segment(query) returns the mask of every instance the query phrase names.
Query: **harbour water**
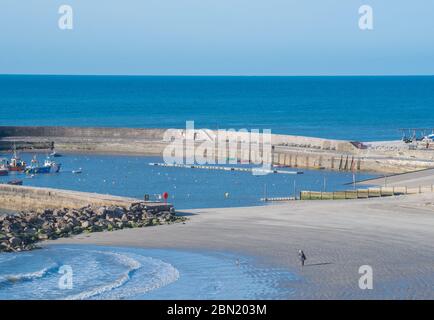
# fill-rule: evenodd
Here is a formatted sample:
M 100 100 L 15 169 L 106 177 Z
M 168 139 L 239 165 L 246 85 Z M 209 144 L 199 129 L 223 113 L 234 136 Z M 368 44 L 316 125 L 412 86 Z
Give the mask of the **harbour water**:
M 12 173 L 8 176 L 0 177 L 0 182 L 6 182 L 12 179 L 23 179 L 23 185 L 56 188 L 132 197 L 143 199 L 145 194 L 149 194 L 151 200 L 159 200 L 159 196 L 165 192 L 169 192 L 169 200 L 178 209 L 264 205 L 260 198 L 267 197 L 287 197 L 297 195 L 302 190 L 330 191 L 335 190 L 352 189 L 353 185 L 344 185 L 353 181 L 353 176 L 351 172 L 335 172 L 323 170 L 307 170 L 292 168 L 287 170 L 304 172 L 301 174 L 280 174 L 254 175 L 250 172 L 210 170 L 151 166 L 150 162 L 164 162 L 161 157 L 106 155 L 65 154 L 64 157 L 54 159 L 62 164 L 62 168 L 59 173 L 30 175 Z M 363 179 L 376 176 L 368 173 L 357 173 L 356 179 Z M 24 152 L 21 156 L 28 164 L 32 158 L 33 154 Z M 40 161 L 44 160 L 45 154 L 37 154 Z M 81 174 L 74 174 L 73 170 L 83 169 Z M 6 157 L 7 153 L 0 156 Z
M 170 127 L 185 128 L 185 120 L 194 120 L 197 128 L 271 129 L 273 133 L 279 133 L 364 141 L 381 140 L 396 140 L 402 138 L 398 129 L 404 127 L 432 127 L 432 108 L 434 104 L 434 77 L 259 77 L 174 77 L 40 76 L 0 75 L 0 125 L 32 125 L 98 126 L 121 127 Z
M 193 252 L 173 250 L 121 248 L 76 245 L 52 245 L 29 252 L 0 254 L 0 299 L 283 299 L 291 297 L 294 291 L 291 287 L 291 282 L 303 280 L 298 276 L 284 269 L 274 268 L 258 264 L 254 258 L 219 252 Z

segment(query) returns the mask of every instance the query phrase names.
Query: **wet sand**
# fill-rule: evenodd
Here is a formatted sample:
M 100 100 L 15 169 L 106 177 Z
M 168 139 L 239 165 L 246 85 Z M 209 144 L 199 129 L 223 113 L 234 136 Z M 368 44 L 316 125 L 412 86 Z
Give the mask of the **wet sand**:
M 47 243 L 88 244 L 150 248 L 171 248 L 189 250 L 216 250 L 255 256 L 260 263 L 286 268 L 298 274 L 302 280 L 281 285 L 295 287 L 296 294 L 287 298 L 309 299 L 434 299 L 434 194 L 421 194 L 377 199 L 322 201 L 299 201 L 263 207 L 188 210 L 183 213 L 190 217 L 186 223 L 77 236 L 69 239 L 61 239 Z M 371 265 L 374 275 L 374 290 L 359 290 L 359 268 L 363 265 Z M 304 249 L 308 259 L 306 266 L 301 270 L 297 256 L 298 248 Z

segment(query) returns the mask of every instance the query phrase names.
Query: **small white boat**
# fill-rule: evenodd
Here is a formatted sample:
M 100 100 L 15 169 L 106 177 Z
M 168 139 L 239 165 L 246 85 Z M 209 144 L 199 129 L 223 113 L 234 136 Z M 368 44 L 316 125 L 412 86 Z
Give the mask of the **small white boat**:
M 434 134 L 430 134 L 428 135 L 423 137 L 422 141 L 427 142 L 433 142 L 434 140 Z
M 62 155 L 58 153 L 54 150 L 50 153 L 50 157 L 61 157 Z
M 0 166 L 0 176 L 5 176 L 9 174 L 9 170 L 6 168 L 8 167 Z

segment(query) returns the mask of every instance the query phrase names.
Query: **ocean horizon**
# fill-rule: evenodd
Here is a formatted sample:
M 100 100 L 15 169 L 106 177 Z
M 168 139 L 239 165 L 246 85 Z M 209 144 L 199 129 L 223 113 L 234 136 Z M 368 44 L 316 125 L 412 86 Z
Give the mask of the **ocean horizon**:
M 184 128 L 186 120 L 194 120 L 196 128 L 223 129 L 271 129 L 272 133 L 310 136 L 326 138 L 364 141 L 397 140 L 402 138 L 399 128 L 432 128 L 431 108 L 434 104 L 434 76 L 208 76 L 72 76 L 50 75 L 0 75 L 0 125 L 44 125 L 114 127 Z

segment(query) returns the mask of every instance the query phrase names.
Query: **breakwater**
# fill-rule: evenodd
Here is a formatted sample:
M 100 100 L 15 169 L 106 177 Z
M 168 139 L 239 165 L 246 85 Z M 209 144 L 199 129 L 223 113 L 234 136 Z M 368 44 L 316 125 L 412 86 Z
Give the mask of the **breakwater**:
M 390 142 L 364 144 L 359 142 L 298 136 L 272 134 L 271 139 L 273 163 L 295 168 L 322 169 L 345 171 L 373 171 L 393 173 L 400 173 L 434 167 L 434 150 L 413 150 L 404 143 Z M 38 150 L 42 150 L 53 147 L 62 152 L 106 153 L 121 154 L 161 155 L 167 146 L 173 143 L 173 139 L 181 141 L 187 136 L 194 136 L 194 146 L 200 146 L 203 142 L 212 140 L 220 130 L 195 129 L 191 132 L 184 129 L 149 129 L 113 128 L 57 127 L 34 127 L 0 126 L 0 149 L 6 150 L 11 148 L 15 142 L 18 148 Z M 255 154 L 256 150 L 252 146 L 248 153 L 240 151 L 240 143 L 250 140 L 250 133 L 244 132 L 227 132 L 227 140 L 237 139 L 238 143 L 234 145 L 238 150 L 232 150 L 226 145 L 224 149 L 217 144 L 214 151 L 215 156 L 225 153 L 233 156 L 239 161 L 250 161 L 263 154 Z M 184 145 L 180 147 L 187 149 Z
M 33 249 L 35 245 L 38 241 L 68 237 L 85 232 L 90 232 L 111 231 L 120 229 L 141 227 L 164 224 L 173 222 L 178 219 L 173 210 L 162 211 L 155 207 L 149 206 L 143 202 L 132 203 L 128 208 L 117 206 L 108 206 L 94 207 L 90 206 L 74 209 L 49 209 L 17 213 L 13 215 L 6 215 L 0 216 L 0 251 L 20 251 Z
M 18 211 L 44 209 L 61 209 L 66 208 L 70 209 L 88 206 L 117 206 L 125 208 L 141 200 L 133 198 L 122 197 L 100 194 L 57 189 L 22 186 L 17 186 L 0 184 L 0 208 Z M 156 208 L 159 211 L 170 211 L 174 207 L 170 204 L 166 204 L 158 202 L 148 202 L 147 206 Z

